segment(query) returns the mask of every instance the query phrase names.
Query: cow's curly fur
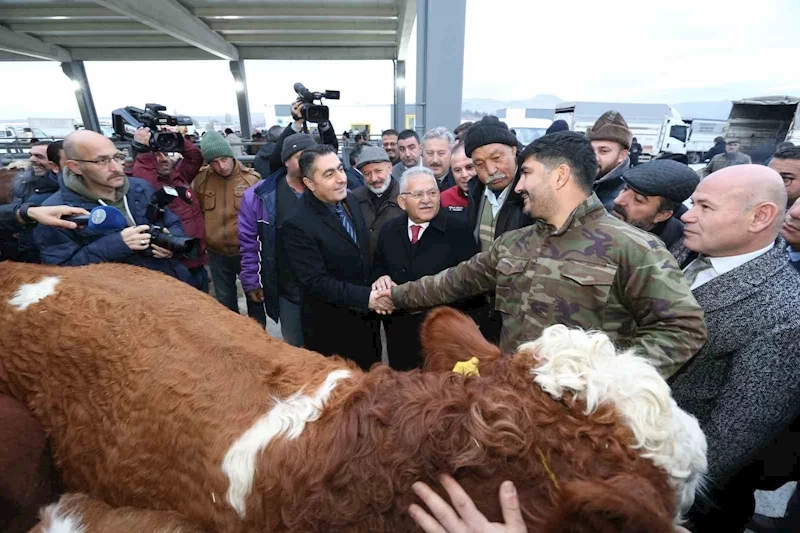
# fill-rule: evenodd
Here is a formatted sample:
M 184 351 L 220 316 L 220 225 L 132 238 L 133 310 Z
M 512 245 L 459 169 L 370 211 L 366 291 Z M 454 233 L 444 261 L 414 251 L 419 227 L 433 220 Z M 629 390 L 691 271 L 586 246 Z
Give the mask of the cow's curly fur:
M 466 377 L 449 372 L 397 372 L 379 365 L 366 374 L 339 358 L 327 358 L 269 338 L 252 320 L 232 314 L 209 297 L 163 275 L 128 266 L 110 265 L 62 269 L 0 264 L 0 298 L 7 303 L 16 288 L 46 276 L 61 277 L 54 294 L 20 312 L 7 307 L 0 314 L 0 336 L 17 338 L 0 362 L 0 389 L 25 401 L 53 437 L 56 457 L 68 487 L 113 506 L 177 512 L 192 524 L 210 531 L 306 532 L 310 531 L 389 532 L 417 531 L 406 510 L 416 500 L 409 486 L 419 479 L 436 487 L 439 473 L 452 473 L 491 520 L 501 520 L 497 496 L 499 484 L 508 478 L 516 483 L 529 531 L 599 532 L 614 531 L 671 532 L 675 510 L 675 491 L 666 472 L 633 448 L 634 436 L 612 404 L 604 403 L 587 413 L 584 400 L 556 401 L 531 379 L 534 357 L 528 351 L 504 358 L 487 347 L 480 377 Z M 347 368 L 353 373 L 334 389 L 318 420 L 308 424 L 298 439 L 277 438 L 258 456 L 256 478 L 242 519 L 224 499 L 228 484 L 220 466 L 230 445 L 274 404 L 274 399 L 317 388 L 332 371 Z

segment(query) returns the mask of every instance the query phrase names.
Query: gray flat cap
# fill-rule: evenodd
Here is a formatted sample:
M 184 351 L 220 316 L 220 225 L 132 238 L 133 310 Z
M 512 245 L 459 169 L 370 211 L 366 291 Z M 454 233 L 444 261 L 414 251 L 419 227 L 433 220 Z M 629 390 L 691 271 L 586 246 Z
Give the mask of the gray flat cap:
M 387 153 L 383 148 L 372 146 L 365 146 L 362 150 L 358 158 L 357 169 L 360 169 L 364 166 L 371 163 L 387 162 L 391 162 L 391 161 Z

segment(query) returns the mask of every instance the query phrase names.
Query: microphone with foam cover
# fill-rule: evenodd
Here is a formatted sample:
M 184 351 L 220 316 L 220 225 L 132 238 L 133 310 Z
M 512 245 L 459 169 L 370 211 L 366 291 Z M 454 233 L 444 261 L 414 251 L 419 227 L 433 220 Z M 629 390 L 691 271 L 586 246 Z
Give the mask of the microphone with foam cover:
M 104 231 L 123 229 L 127 226 L 127 222 L 122 212 L 118 209 L 112 206 L 101 206 L 92 209 L 89 215 L 62 217 L 66 220 L 74 222 L 79 226 L 88 226 L 88 228 Z

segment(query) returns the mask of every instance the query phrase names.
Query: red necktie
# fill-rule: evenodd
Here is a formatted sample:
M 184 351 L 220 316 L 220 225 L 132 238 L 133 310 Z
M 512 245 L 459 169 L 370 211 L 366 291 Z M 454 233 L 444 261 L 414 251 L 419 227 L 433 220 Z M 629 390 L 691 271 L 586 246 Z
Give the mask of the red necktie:
M 412 236 L 411 241 L 412 245 L 417 243 L 419 238 L 419 234 L 422 228 L 422 226 L 418 225 L 412 225 L 411 227 L 410 225 Z

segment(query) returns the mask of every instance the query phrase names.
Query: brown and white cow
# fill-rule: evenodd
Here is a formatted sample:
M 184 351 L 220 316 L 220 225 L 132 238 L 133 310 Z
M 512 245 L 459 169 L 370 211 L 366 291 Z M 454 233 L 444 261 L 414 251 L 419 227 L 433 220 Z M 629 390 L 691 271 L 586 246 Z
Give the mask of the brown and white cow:
M 612 532 L 670 532 L 682 508 L 690 504 L 705 464 L 705 440 L 695 420 L 677 408 L 664 381 L 642 358 L 616 352 L 607 337 L 555 326 L 508 358 L 483 340 L 473 322 L 448 308 L 434 311 L 422 330 L 429 372 L 398 373 L 380 364 L 364 374 L 353 363 L 292 347 L 267 335 L 254 321 L 229 312 L 212 298 L 166 276 L 136 267 L 110 264 L 73 268 L 0 263 L 1 318 L 0 392 L 24 401 L 49 433 L 66 488 L 74 493 L 44 512 L 43 530 L 54 523 L 66 531 L 123 531 L 141 509 L 143 525 L 162 522 L 164 531 L 253 532 L 400 532 L 417 530 L 406 510 L 416 500 L 410 485 L 419 479 L 433 485 L 440 473 L 452 473 L 490 520 L 501 520 L 496 490 L 504 479 L 515 482 L 529 531 Z M 479 357 L 479 377 L 451 373 L 454 361 Z

